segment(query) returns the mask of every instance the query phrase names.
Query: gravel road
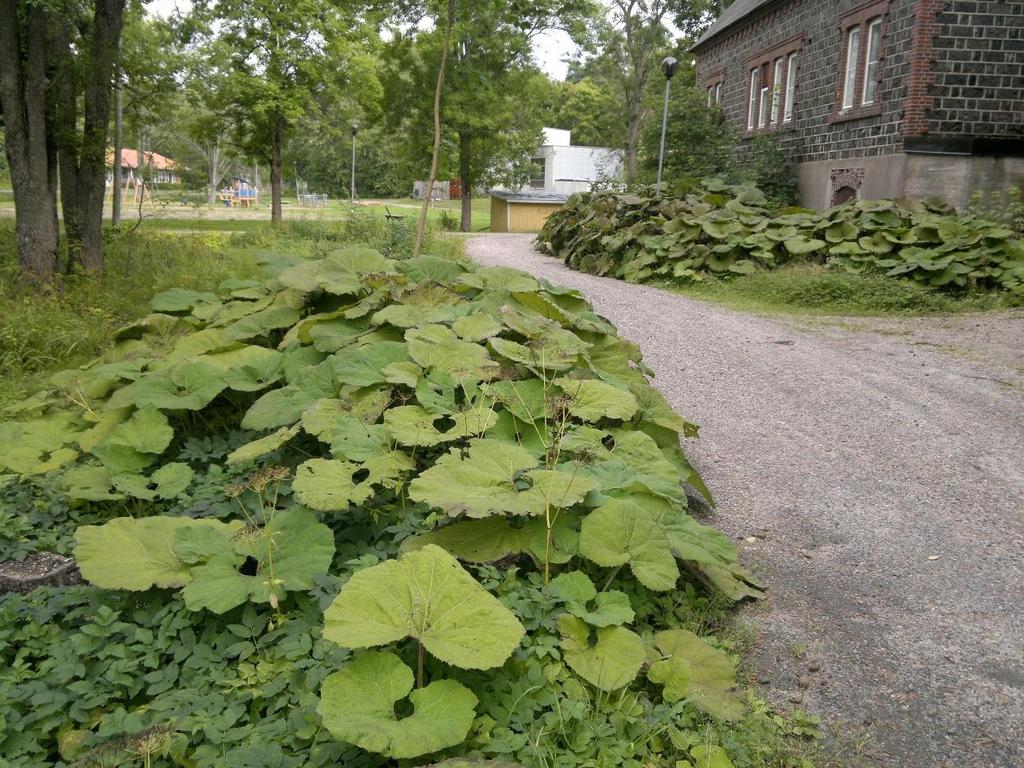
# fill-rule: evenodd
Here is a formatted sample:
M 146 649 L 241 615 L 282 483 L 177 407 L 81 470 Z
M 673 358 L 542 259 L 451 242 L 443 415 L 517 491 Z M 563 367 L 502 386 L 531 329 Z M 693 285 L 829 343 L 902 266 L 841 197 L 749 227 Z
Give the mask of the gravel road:
M 840 764 L 912 768 L 1010 768 L 1024 763 L 1024 313 L 931 319 L 863 321 L 784 320 L 744 314 L 656 289 L 578 273 L 533 251 L 529 235 L 489 235 L 469 240 L 469 254 L 481 263 L 515 267 L 583 291 L 598 310 L 643 348 L 646 363 L 658 374 L 655 383 L 682 415 L 702 425 L 701 438 L 686 449 L 719 501 L 711 522 L 737 539 L 745 560 L 767 583 L 770 598 L 742 613 L 761 633 L 751 662 L 771 701 L 815 712 L 830 724 Z

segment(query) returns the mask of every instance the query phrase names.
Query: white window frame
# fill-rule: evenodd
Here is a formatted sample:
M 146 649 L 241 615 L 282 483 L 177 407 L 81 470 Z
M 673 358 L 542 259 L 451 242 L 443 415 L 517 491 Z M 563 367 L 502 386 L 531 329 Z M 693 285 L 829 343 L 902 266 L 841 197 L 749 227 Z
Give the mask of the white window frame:
M 722 82 L 720 81 L 715 84 L 715 96 L 714 100 L 716 105 L 721 105 L 722 95 Z
M 785 124 L 792 122 L 794 109 L 796 80 L 797 56 L 797 52 L 792 52 L 787 56 L 785 93 L 782 122 Z
M 779 123 L 780 115 L 779 116 L 780 97 L 782 85 L 783 65 L 783 58 L 780 56 L 775 59 L 773 65 L 773 76 L 772 85 L 770 123 L 773 127 Z
M 856 101 L 855 96 L 856 76 L 858 69 L 858 65 L 861 30 L 859 25 L 850 28 L 847 34 L 846 43 L 846 59 L 844 71 L 844 83 L 842 105 L 843 110 L 851 109 Z
M 756 67 L 750 70 L 749 86 L 748 111 L 747 130 L 754 130 L 757 120 L 760 71 L 760 67 Z
M 881 44 L 882 17 L 878 16 L 869 20 L 867 24 L 867 37 L 865 51 L 865 61 L 861 105 L 869 105 L 875 102 L 877 93 L 878 65 L 880 60 Z M 868 94 L 869 84 L 873 87 L 870 99 Z
M 768 112 L 770 101 L 770 89 L 767 85 L 760 88 L 760 98 L 758 114 L 758 121 L 757 128 L 765 128 L 768 122 Z

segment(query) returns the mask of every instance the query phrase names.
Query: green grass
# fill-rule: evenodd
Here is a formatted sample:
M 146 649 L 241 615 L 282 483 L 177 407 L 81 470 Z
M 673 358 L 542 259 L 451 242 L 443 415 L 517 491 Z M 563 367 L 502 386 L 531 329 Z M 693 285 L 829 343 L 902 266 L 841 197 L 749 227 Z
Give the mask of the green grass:
M 148 312 L 152 294 L 173 286 L 205 289 L 230 276 L 248 276 L 257 270 L 246 250 L 227 247 L 226 236 L 196 236 L 156 233 L 129 238 L 113 234 L 108 237 L 105 271 L 99 276 L 66 276 L 60 285 L 42 290 L 16 280 L 12 222 L 0 222 L 0 303 L 5 309 L 0 315 L 0 367 L 4 372 L 0 382 L 0 408 L 26 395 L 57 370 L 84 363 L 108 348 L 113 330 Z
M 140 228 L 146 230 L 184 230 L 198 232 L 225 232 L 254 231 L 267 226 L 267 222 L 256 219 L 174 218 L 160 218 L 152 217 L 144 220 Z M 125 226 L 131 226 L 134 222 L 129 221 Z
M 99 276 L 80 275 L 64 277 L 59 286 L 42 290 L 17 280 L 13 220 L 0 220 L 0 365 L 0 409 L 39 387 L 53 372 L 88 362 L 109 347 L 113 330 L 148 313 L 151 295 L 173 286 L 209 290 L 228 277 L 255 275 L 254 253 L 267 250 L 301 256 L 324 252 L 353 241 L 368 242 L 393 254 L 410 254 L 415 224 L 390 224 L 368 212 L 358 212 L 346 221 L 286 221 L 282 227 L 274 228 L 267 222 L 222 222 L 203 220 L 184 220 L 188 227 L 152 226 L 160 221 L 170 225 L 170 220 L 147 220 L 133 236 L 128 234 L 129 227 L 105 232 L 105 268 Z M 456 238 L 430 237 L 423 252 L 453 258 L 463 257 L 464 243 Z M 215 231 L 213 224 L 246 224 L 234 233 Z
M 814 265 L 793 265 L 774 270 L 723 279 L 712 278 L 698 284 L 661 286 L 687 296 L 721 303 L 736 309 L 756 312 L 813 315 L 851 315 L 855 316 L 910 315 L 996 310 L 1020 305 L 1023 298 L 992 291 L 978 291 L 959 294 L 926 287 L 912 281 L 877 275 L 855 275 Z

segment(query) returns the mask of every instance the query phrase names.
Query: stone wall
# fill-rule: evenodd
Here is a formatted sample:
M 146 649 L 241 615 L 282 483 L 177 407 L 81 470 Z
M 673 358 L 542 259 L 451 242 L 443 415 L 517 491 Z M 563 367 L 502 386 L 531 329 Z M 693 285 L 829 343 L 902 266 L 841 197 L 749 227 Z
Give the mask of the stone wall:
M 928 134 L 933 137 L 972 137 L 1024 139 L 1024 0 L 948 0 L 937 4 L 941 7 L 937 15 L 938 33 L 932 42 L 933 82 L 931 103 L 926 111 Z
M 795 162 L 810 162 L 856 156 L 879 156 L 902 150 L 900 129 L 909 65 L 909 51 L 916 0 L 890 0 L 879 67 L 878 114 L 844 120 L 836 116 L 844 54 L 844 35 L 840 27 L 841 16 L 866 4 L 863 0 L 792 0 L 772 4 L 711 41 L 696 52 L 699 85 L 709 76 L 724 72 L 723 108 L 728 119 L 737 127 L 744 127 L 749 86 L 748 59 L 802 32 L 803 36 L 799 53 L 793 125 L 753 132 L 775 134 Z

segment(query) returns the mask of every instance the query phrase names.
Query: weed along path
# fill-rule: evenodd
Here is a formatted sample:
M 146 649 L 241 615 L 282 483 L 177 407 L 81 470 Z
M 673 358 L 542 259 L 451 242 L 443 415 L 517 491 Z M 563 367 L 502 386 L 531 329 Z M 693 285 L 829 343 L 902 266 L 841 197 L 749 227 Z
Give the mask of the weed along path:
M 683 416 L 702 425 L 701 438 L 686 449 L 718 500 L 711 522 L 734 537 L 769 589 L 769 600 L 740 614 L 760 631 L 752 662 L 772 701 L 818 713 L 837 730 L 838 765 L 913 768 L 1002 768 L 1024 764 L 1024 371 L 1000 353 L 1018 356 L 1024 343 L 1024 316 L 981 318 L 992 325 L 963 351 L 945 349 L 957 344 L 913 341 L 924 320 L 914 320 L 907 331 L 879 333 L 856 327 L 809 324 L 742 314 L 656 289 L 573 272 L 554 259 L 533 252 L 529 235 L 490 235 L 469 240 L 469 254 L 482 263 L 515 267 L 583 291 L 599 311 L 642 347 L 646 362 L 658 374 L 654 382 Z

